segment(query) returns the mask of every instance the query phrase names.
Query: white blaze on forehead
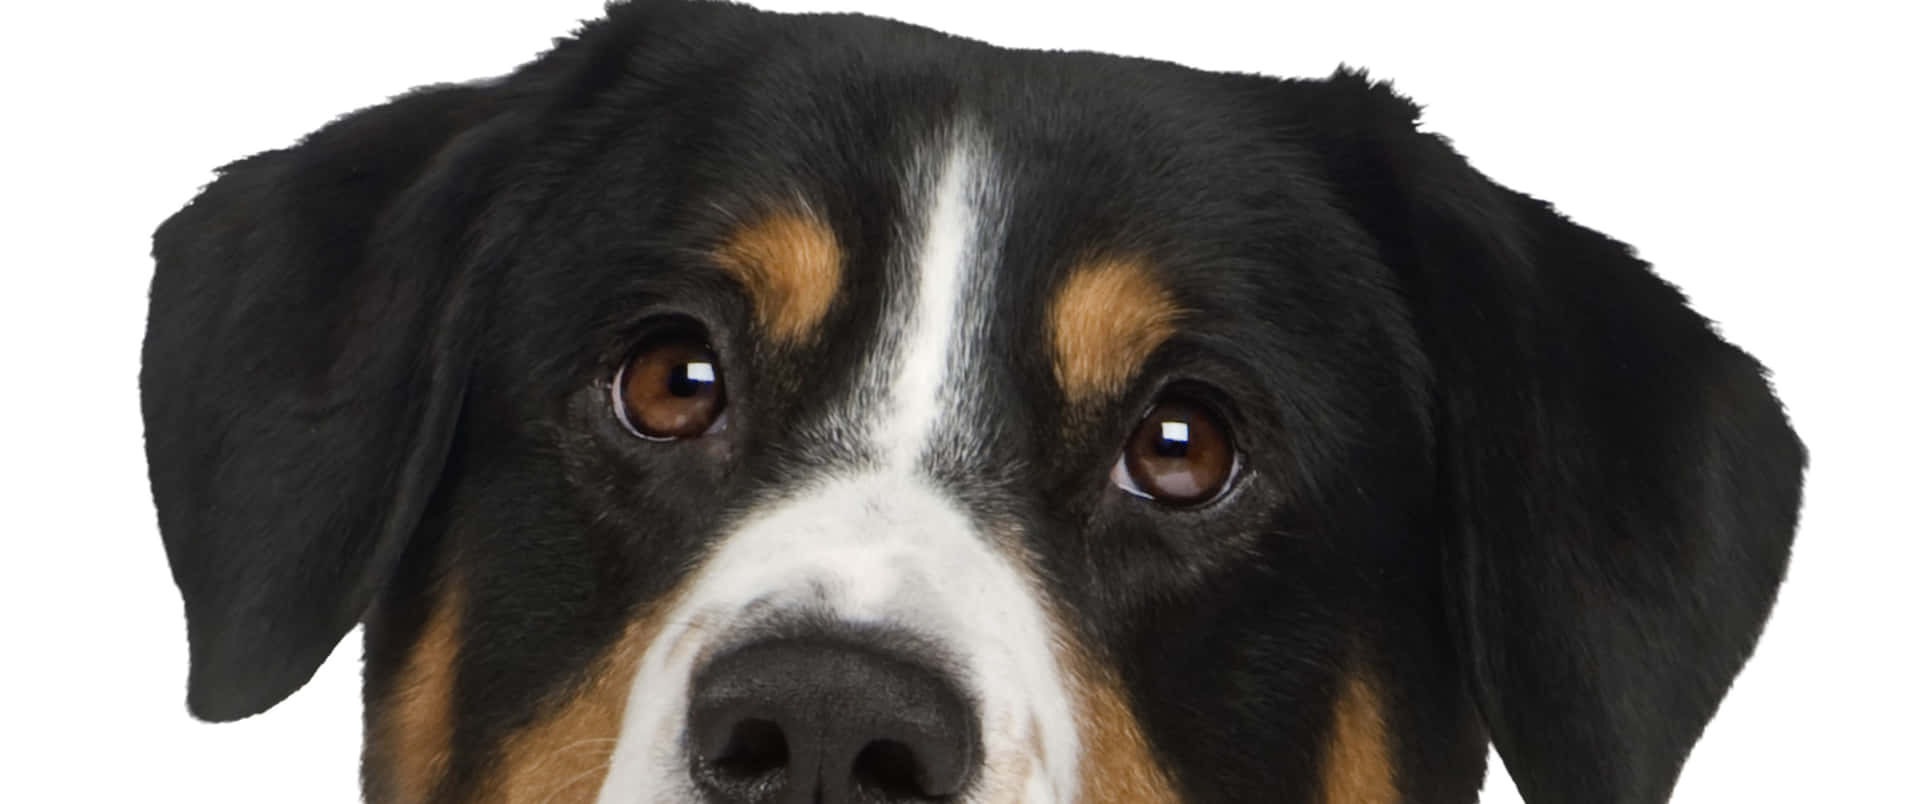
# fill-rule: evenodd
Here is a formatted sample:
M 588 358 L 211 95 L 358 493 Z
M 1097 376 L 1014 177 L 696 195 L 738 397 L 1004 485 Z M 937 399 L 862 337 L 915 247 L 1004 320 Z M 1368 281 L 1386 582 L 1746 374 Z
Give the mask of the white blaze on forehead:
M 933 641 L 954 663 L 968 695 L 978 704 L 985 762 L 968 802 L 1068 802 L 1077 795 L 1078 744 L 1068 686 L 1054 658 L 1052 625 L 1037 592 L 1017 561 L 929 476 L 933 461 L 969 460 L 972 448 L 934 455 L 934 447 L 968 431 L 969 392 L 981 379 L 978 362 L 987 325 L 990 268 L 1002 233 L 1003 205 L 987 143 L 962 129 L 925 153 L 904 181 L 907 248 L 892 258 L 895 276 L 877 347 L 818 437 L 843 440 L 874 464 L 831 468 L 749 514 L 717 547 L 687 585 L 637 672 L 601 802 L 665 802 L 691 799 L 684 734 L 690 680 L 700 661 L 768 611 L 807 609 L 854 623 L 885 623 Z
M 990 155 L 980 139 L 963 133 L 954 135 L 941 160 L 924 160 L 915 170 L 917 183 L 931 191 L 909 201 L 919 227 L 909 269 L 912 279 L 898 288 L 888 326 L 903 336 L 871 362 L 866 383 L 884 402 L 879 411 L 851 409 L 842 414 L 871 421 L 877 412 L 880 420 L 872 429 L 884 463 L 894 471 L 908 471 L 922 458 L 942 424 L 955 425 L 967 387 L 976 380 L 973 361 L 986 328 L 988 261 L 996 256 L 1000 213 Z

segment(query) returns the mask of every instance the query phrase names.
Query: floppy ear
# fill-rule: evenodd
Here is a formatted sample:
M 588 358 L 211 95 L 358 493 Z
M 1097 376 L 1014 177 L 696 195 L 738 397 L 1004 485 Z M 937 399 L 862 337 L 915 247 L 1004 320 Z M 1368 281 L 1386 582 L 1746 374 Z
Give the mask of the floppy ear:
M 186 603 L 190 649 L 189 708 L 200 718 L 225 721 L 264 711 L 304 684 L 361 614 L 398 559 L 436 485 L 458 415 L 482 294 L 463 264 L 463 226 L 476 215 L 486 174 L 481 156 L 503 136 L 498 104 L 485 88 L 445 87 L 419 91 L 335 121 L 296 146 L 237 161 L 158 230 L 141 385 L 151 483 L 172 572 Z
M 1681 765 L 1757 640 L 1785 569 L 1798 511 L 1804 452 L 1755 360 L 1727 342 L 1625 246 L 1564 219 L 1547 204 L 1499 186 L 1470 168 L 1442 139 L 1416 131 L 1417 109 L 1361 75 L 1343 71 L 1328 82 L 1293 86 L 1304 130 L 1322 152 L 1352 213 L 1371 231 L 1403 282 L 1435 374 L 1433 398 L 1455 636 L 1489 730 L 1523 796 L 1537 802 L 1650 802 L 1668 798 Z

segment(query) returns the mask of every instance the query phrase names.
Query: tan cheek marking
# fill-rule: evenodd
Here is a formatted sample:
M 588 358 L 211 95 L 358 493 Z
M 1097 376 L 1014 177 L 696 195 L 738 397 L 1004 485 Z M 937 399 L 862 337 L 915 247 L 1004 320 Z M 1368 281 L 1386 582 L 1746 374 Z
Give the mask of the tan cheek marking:
M 548 703 L 535 722 L 506 741 L 491 778 L 478 787 L 487 792 L 478 799 L 501 804 L 564 804 L 594 801 L 607 772 L 619 736 L 631 683 L 644 653 L 662 628 L 664 612 L 672 609 L 671 599 L 652 604 L 648 613 L 630 622 L 625 632 L 593 666 L 586 678 Z
M 1108 670 L 1087 658 L 1077 649 L 1071 649 L 1063 662 L 1075 694 L 1075 710 L 1080 736 L 1079 801 L 1083 804 L 1177 804 L 1180 800 L 1168 775 L 1157 762 L 1120 685 Z
M 366 745 L 366 762 L 370 767 L 385 768 L 384 789 L 379 800 L 410 802 L 430 801 L 446 773 L 451 755 L 455 663 L 458 654 L 462 598 L 460 585 L 449 581 L 431 610 L 385 701 L 376 711 Z
M 1379 697 L 1370 680 L 1364 674 L 1354 674 L 1347 679 L 1335 704 L 1329 737 L 1322 759 L 1322 786 L 1325 804 L 1392 804 L 1399 800 L 1393 777 L 1385 720 Z
M 812 341 L 837 292 L 841 278 L 843 253 L 832 229 L 809 212 L 773 212 L 734 232 L 714 253 L 716 264 L 742 284 L 755 308 L 756 319 L 764 334 L 775 343 L 795 345 Z
M 1071 405 L 1120 393 L 1154 349 L 1172 335 L 1182 311 L 1142 258 L 1102 258 L 1081 263 L 1072 270 L 1050 304 L 1049 319 L 1054 375 Z

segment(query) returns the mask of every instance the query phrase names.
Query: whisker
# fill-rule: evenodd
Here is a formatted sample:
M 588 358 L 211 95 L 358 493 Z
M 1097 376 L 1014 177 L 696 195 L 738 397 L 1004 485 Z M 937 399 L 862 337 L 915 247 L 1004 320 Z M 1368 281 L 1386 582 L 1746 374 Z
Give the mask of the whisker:
M 526 774 L 532 774 L 552 763 L 556 759 L 570 752 L 596 746 L 601 746 L 593 750 L 602 750 L 608 754 L 610 759 L 618 741 L 618 737 L 602 737 L 598 738 L 586 738 L 570 743 L 548 752 L 526 770 Z
M 559 783 L 547 797 L 542 800 L 542 804 L 550 804 L 570 788 L 577 784 L 588 779 L 597 774 L 605 773 L 611 769 L 611 757 L 609 760 L 600 763 Z

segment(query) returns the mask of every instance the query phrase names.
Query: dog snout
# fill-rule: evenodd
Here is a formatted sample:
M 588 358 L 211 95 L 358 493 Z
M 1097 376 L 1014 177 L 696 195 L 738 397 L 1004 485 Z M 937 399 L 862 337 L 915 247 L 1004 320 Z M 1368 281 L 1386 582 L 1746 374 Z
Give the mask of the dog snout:
M 875 645 L 814 638 L 784 638 L 758 641 L 717 656 L 693 680 L 688 724 L 693 777 L 707 801 L 728 804 L 773 804 L 777 802 L 919 802 L 955 796 L 975 777 L 981 760 L 980 729 L 973 707 L 948 674 L 924 662 Z

